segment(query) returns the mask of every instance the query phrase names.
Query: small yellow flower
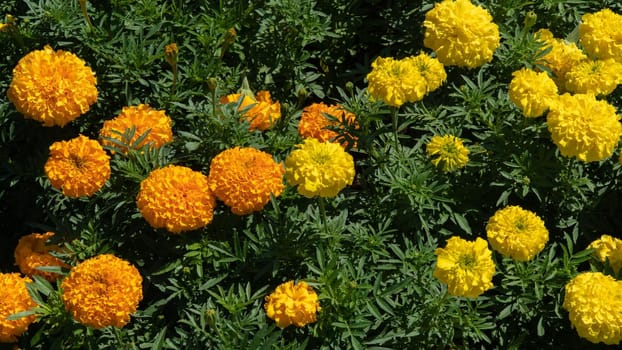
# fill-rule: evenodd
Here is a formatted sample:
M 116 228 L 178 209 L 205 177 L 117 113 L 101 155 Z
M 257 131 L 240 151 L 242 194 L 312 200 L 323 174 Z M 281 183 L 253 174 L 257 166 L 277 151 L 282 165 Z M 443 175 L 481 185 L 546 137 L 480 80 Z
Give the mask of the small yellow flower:
M 608 59 L 610 58 L 622 63 L 622 15 L 615 13 L 609 9 L 605 8 L 597 12 L 584 14 L 579 27 L 579 42 L 592 58 L 601 59 Z
M 329 127 L 343 129 L 343 124 L 356 124 L 356 118 L 354 114 L 345 110 L 339 105 L 327 105 L 323 103 L 313 103 L 303 109 L 300 121 L 298 127 L 298 131 L 302 138 L 314 138 L 321 142 L 329 141 L 334 142 L 340 142 L 343 147 L 347 147 L 347 141 L 339 138 L 340 134 Z M 330 120 L 326 115 L 327 115 L 337 120 Z
M 488 243 L 483 239 L 479 237 L 474 241 L 467 241 L 459 237 L 455 236 L 447 239 L 447 244 L 445 248 L 437 248 L 435 251 L 437 258 L 436 266 L 433 274 L 438 280 L 447 285 L 448 293 L 455 296 L 462 296 L 471 298 L 475 298 L 483 293 L 493 287 L 492 279 L 495 272 L 495 267 L 492 257 L 492 253 L 488 247 Z
M 609 235 L 603 235 L 599 238 L 588 245 L 588 249 L 594 249 L 593 256 L 600 261 L 604 263 L 608 261 L 609 265 L 615 274 L 618 274 L 622 266 L 622 240 L 613 237 Z
M 427 87 L 425 79 L 420 73 L 418 67 L 409 60 L 397 60 L 391 57 L 384 58 L 378 57 L 372 63 L 372 71 L 367 75 L 368 85 L 368 91 L 371 97 L 385 102 L 388 106 L 399 107 L 405 103 L 412 102 L 416 102 L 422 99 L 427 92 Z
M 38 275 L 43 277 L 50 282 L 56 281 L 61 275 L 55 273 L 39 270 L 38 267 L 47 266 L 56 266 L 68 268 L 70 267 L 58 258 L 50 254 L 50 252 L 58 252 L 60 247 L 53 245 L 46 245 L 47 240 L 54 236 L 54 232 L 47 232 L 43 234 L 33 233 L 20 238 L 14 252 L 15 261 L 22 273 L 28 276 Z
M 425 82 L 426 88 L 426 94 L 436 90 L 444 83 L 447 77 L 444 65 L 439 60 L 421 52 L 418 56 L 410 56 L 403 59 L 403 61 L 415 67 Z
M 540 117 L 548 110 L 552 99 L 557 96 L 558 88 L 554 81 L 550 78 L 546 72 L 536 72 L 530 69 L 523 68 L 523 69 L 513 72 L 513 78 L 509 86 L 509 95 L 510 99 L 522 112 L 525 117 L 532 118 Z
M 556 38 L 553 35 L 548 29 L 540 29 L 534 34 L 538 41 L 544 44 L 543 50 L 551 49 L 536 63 L 550 69 L 553 74 L 553 78 L 559 89 L 563 89 L 565 85 L 565 77 L 572 67 L 587 59 L 587 57 L 582 50 L 577 47 L 575 43 L 570 43 L 564 40 Z
M 566 90 L 573 93 L 588 94 L 592 94 L 598 96 L 606 96 L 613 92 L 622 81 L 622 63 L 617 62 L 613 59 L 605 60 L 586 60 L 577 64 L 569 70 L 565 76 L 565 82 Z
M 517 261 L 528 261 L 533 259 L 537 254 L 543 250 L 546 243 L 548 242 L 549 234 L 542 219 L 532 212 L 524 209 L 518 206 L 508 206 L 497 211 L 489 220 L 486 227 L 487 238 L 493 249 L 499 252 L 504 256 L 508 256 Z
M 302 327 L 317 320 L 317 314 L 321 309 L 318 299 L 318 297 L 313 288 L 303 281 L 295 285 L 293 281 L 289 281 L 277 286 L 275 291 L 266 297 L 264 306 L 267 316 L 275 321 L 278 327 L 284 328 L 290 325 L 294 325 L 298 327 Z
M 468 162 L 468 158 L 469 152 L 468 148 L 464 146 L 462 140 L 452 135 L 442 135 L 444 136 L 435 135 L 427 145 L 426 151 L 429 156 L 433 157 L 432 162 L 435 166 L 439 167 L 445 172 L 451 172 L 464 167 Z
M 222 97 L 220 101 L 222 104 L 235 103 L 239 102 L 241 98 L 242 100 L 239 108 L 239 112 L 245 110 L 244 116 L 250 124 L 249 131 L 259 130 L 264 131 L 270 129 L 281 116 L 281 109 L 279 101 L 273 102 L 269 91 L 260 91 L 254 96 L 244 93 L 232 94 Z
M 32 315 L 13 320 L 7 320 L 6 318 L 14 314 L 25 311 L 37 306 L 37 305 L 32 299 L 26 288 L 26 283 L 32 283 L 31 279 L 27 277 L 22 277 L 17 273 L 0 273 L 0 343 L 11 343 L 16 342 L 18 337 L 26 331 L 31 323 L 35 321 L 37 315 Z

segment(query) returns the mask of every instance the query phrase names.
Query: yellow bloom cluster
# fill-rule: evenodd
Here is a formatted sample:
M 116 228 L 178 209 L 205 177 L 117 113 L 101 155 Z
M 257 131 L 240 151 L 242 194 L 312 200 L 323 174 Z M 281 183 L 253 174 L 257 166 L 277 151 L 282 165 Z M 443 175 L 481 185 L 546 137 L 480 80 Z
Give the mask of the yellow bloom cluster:
M 443 0 L 426 13 L 424 23 L 425 30 L 424 37 L 424 46 L 433 50 L 442 64 L 471 68 L 478 67 L 492 60 L 494 52 L 500 44 L 500 37 L 498 27 L 492 20 L 492 16 L 486 9 L 472 4 L 470 0 Z
M 559 88 L 564 88 L 565 77 L 572 67 L 587 59 L 587 57 L 580 48 L 577 47 L 575 43 L 570 43 L 554 37 L 552 33 L 547 29 L 540 29 L 535 34 L 536 39 L 544 44 L 543 50 L 551 49 L 536 63 L 550 69 L 553 74 L 553 79 Z
M 52 245 L 46 245 L 47 240 L 54 236 L 54 232 L 47 232 L 43 234 L 33 233 L 20 238 L 14 252 L 15 261 L 22 273 L 28 276 L 38 275 L 53 283 L 61 275 L 54 273 L 36 269 L 43 266 L 56 266 L 68 268 L 70 267 L 58 258 L 50 254 L 51 250 L 55 252 L 59 251 L 59 247 Z
M 220 102 L 224 104 L 231 103 L 237 103 L 241 98 L 242 100 L 238 111 L 245 111 L 244 116 L 250 124 L 249 130 L 252 131 L 257 130 L 264 131 L 272 127 L 277 120 L 281 117 L 281 109 L 279 101 L 273 102 L 269 91 L 258 91 L 254 97 L 248 94 L 232 94 L 222 97 Z
M 368 91 L 372 98 L 382 100 L 388 105 L 398 107 L 407 102 L 416 102 L 422 99 L 426 94 L 435 90 L 446 80 L 446 73 L 443 65 L 436 59 L 431 57 L 424 53 L 422 53 L 417 56 L 412 56 L 401 60 L 397 60 L 391 57 L 384 58 L 380 57 L 376 58 L 372 64 L 372 71 L 367 75 L 368 85 Z
M 547 116 L 547 122 L 553 141 L 558 147 L 562 155 L 568 157 L 574 157 L 585 162 L 599 161 L 611 157 L 622 133 L 622 127 L 619 121 L 620 117 L 616 113 L 615 108 L 606 101 L 598 100 L 592 95 L 582 94 L 571 95 L 563 94 L 551 103 L 550 110 Z
M 138 304 L 143 299 L 142 286 L 142 278 L 138 270 L 130 263 L 111 254 L 102 254 L 86 260 L 71 269 L 70 274 L 62 281 L 62 301 L 74 319 L 84 325 L 96 328 L 101 328 L 109 326 L 120 328 L 126 325 L 130 319 L 130 315 L 136 311 Z
M 517 206 L 508 206 L 497 211 L 489 220 L 486 227 L 487 238 L 493 249 L 499 252 L 504 256 L 508 256 L 517 261 L 528 261 L 533 259 L 535 255 L 542 251 L 549 238 L 549 233 L 545 226 L 543 220 L 534 213 Z
M 298 327 L 302 327 L 317 320 L 317 314 L 321 309 L 316 292 L 306 282 L 302 281 L 297 284 L 293 281 L 289 281 L 277 286 L 275 291 L 266 297 L 264 306 L 267 316 L 275 321 L 278 327 L 284 328 L 290 325 L 294 325 Z
M 432 162 L 435 166 L 439 167 L 445 172 L 452 172 L 467 165 L 469 152 L 468 148 L 464 146 L 462 140 L 452 135 L 442 135 L 444 136 L 434 135 L 426 147 L 426 151 L 429 156 L 433 157 Z
M 119 148 L 126 152 L 130 146 L 134 144 L 143 134 L 148 133 L 144 140 L 135 147 L 140 148 L 146 145 L 150 145 L 154 147 L 160 147 L 165 144 L 171 142 L 173 138 L 171 125 L 172 121 L 162 110 L 156 110 L 145 104 L 140 104 L 136 106 L 123 107 L 121 113 L 113 119 L 105 121 L 99 134 L 102 145 L 112 146 Z M 124 140 L 123 135 L 133 128 L 135 131 L 130 140 Z M 106 139 L 107 138 L 114 139 L 121 143 L 125 144 L 128 148 L 119 146 L 119 145 Z
M 7 93 L 8 98 L 25 117 L 39 121 L 45 126 L 64 126 L 89 110 L 91 105 L 96 102 L 98 94 L 96 87 L 96 80 L 94 72 L 87 66 L 84 61 L 72 53 L 60 50 L 55 51 L 48 45 L 42 50 L 33 51 L 21 58 L 13 72 L 13 77 Z
M 31 323 L 35 321 L 36 316 L 32 315 L 13 320 L 7 320 L 6 318 L 14 314 L 25 311 L 37 306 L 30 296 L 25 285 L 33 281 L 27 277 L 22 277 L 17 273 L 0 273 L 0 343 L 12 343 L 17 341 L 17 337 L 26 331 Z
M 588 247 L 590 249 L 594 249 L 592 255 L 600 261 L 604 263 L 608 261 L 609 265 L 615 274 L 618 274 L 622 266 L 622 240 L 613 237 L 609 235 L 602 235 L 600 238 L 592 242 Z
M 579 26 L 579 42 L 592 58 L 607 59 L 612 58 L 622 63 L 622 15 L 615 13 L 607 8 L 594 13 L 587 13 L 582 16 L 582 20 Z
M 520 70 L 513 72 L 513 78 L 510 83 L 509 88 L 509 98 L 522 112 L 525 117 L 532 118 L 540 117 L 548 110 L 551 100 L 557 96 L 558 90 L 557 86 L 546 72 L 536 72 L 530 69 L 524 68 Z
M 585 60 L 577 64 L 569 70 L 565 76 L 565 84 L 566 90 L 573 93 L 590 94 L 603 96 L 608 95 L 614 91 L 618 85 L 622 83 L 622 63 L 617 62 L 613 59 L 605 60 Z
M 141 182 L 139 192 L 136 199 L 138 209 L 147 222 L 154 228 L 164 228 L 173 233 L 179 233 L 204 227 L 212 221 L 215 204 L 215 199 L 209 188 L 208 177 L 199 172 L 183 166 L 171 165 L 153 171 Z
M 565 296 L 563 306 L 569 313 L 569 318 L 572 325 L 576 330 L 579 336 L 588 340 L 593 343 L 602 342 L 609 345 L 619 344 L 622 339 L 622 282 L 599 272 L 585 272 L 578 275 L 565 285 Z
M 323 103 L 313 103 L 303 109 L 298 127 L 298 131 L 302 138 L 314 138 L 321 142 L 329 141 L 334 142 L 341 142 L 342 146 L 347 147 L 347 141 L 339 139 L 340 134 L 328 128 L 330 127 L 343 129 L 342 124 L 356 124 L 356 118 L 354 114 L 345 110 L 339 105 L 327 105 Z M 329 119 L 326 115 L 328 115 L 336 120 Z
M 285 159 L 286 178 L 288 183 L 292 186 L 298 186 L 297 189 L 300 194 L 306 197 L 311 198 L 315 196 L 326 197 L 335 197 L 346 186 L 352 184 L 355 173 L 353 157 L 349 154 L 338 144 L 327 142 L 322 143 L 313 138 L 303 140 L 303 144 L 298 144 L 296 149 Z
M 68 141 L 61 141 L 55 142 L 49 147 L 50 153 L 49 157 L 44 166 L 44 170 L 53 187 L 61 190 L 66 196 L 71 197 L 90 196 L 101 189 L 110 176 L 111 171 L 110 166 L 109 157 L 101 146 L 96 140 L 92 140 L 85 136 L 81 135 Z
M 455 296 L 463 296 L 473 298 L 477 297 L 486 291 L 493 287 L 492 279 L 495 272 L 495 267 L 491 251 L 488 247 L 488 243 L 483 239 L 479 237 L 474 241 L 467 241 L 457 236 L 453 236 L 447 240 L 447 244 L 445 248 L 437 248 L 435 251 L 437 258 L 436 266 L 433 274 L 438 280 L 447 285 L 448 293 Z
M 232 212 L 237 215 L 244 215 L 261 210 L 270 200 L 270 194 L 276 197 L 280 195 L 284 189 L 283 178 L 285 171 L 283 165 L 274 161 L 272 155 L 254 148 L 244 148 L 237 147 L 221 152 L 213 158 L 210 165 L 209 186 L 213 194 L 231 208 Z

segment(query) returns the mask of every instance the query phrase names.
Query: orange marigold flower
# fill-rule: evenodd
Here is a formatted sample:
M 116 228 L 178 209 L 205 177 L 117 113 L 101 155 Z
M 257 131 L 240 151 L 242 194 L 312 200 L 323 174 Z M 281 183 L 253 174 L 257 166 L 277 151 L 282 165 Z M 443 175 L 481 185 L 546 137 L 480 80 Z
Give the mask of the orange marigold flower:
M 26 331 L 31 323 L 35 321 L 36 316 L 32 315 L 13 320 L 7 320 L 6 318 L 14 314 L 25 311 L 29 309 L 37 306 L 27 291 L 26 284 L 33 281 L 27 277 L 22 277 L 17 273 L 0 273 L 0 343 L 12 343 L 17 341 L 17 337 Z
M 70 274 L 62 281 L 62 300 L 66 308 L 71 314 L 74 319 L 84 325 L 96 328 L 101 328 L 109 326 L 120 328 L 126 325 L 130 319 L 130 314 L 136 312 L 138 304 L 143 299 L 142 286 L 142 278 L 138 270 L 130 263 L 111 254 L 102 254 L 86 260 L 71 269 Z
M 51 185 L 56 188 L 62 190 L 63 194 L 70 197 L 91 196 L 101 188 L 109 178 L 111 172 L 110 168 L 109 157 L 99 143 L 82 135 L 68 141 L 63 141 L 55 142 L 49 147 L 50 155 L 44 167 L 45 172 L 50 181 Z
M 105 138 L 115 139 L 129 147 L 141 148 L 146 145 L 150 145 L 154 147 L 159 147 L 172 141 L 173 137 L 171 125 L 172 121 L 162 110 L 156 110 L 145 104 L 140 104 L 137 106 L 124 107 L 119 115 L 113 119 L 105 121 L 100 133 L 100 139 L 103 145 L 107 146 L 120 147 L 117 143 L 111 142 Z M 124 140 L 123 135 L 133 128 L 135 130 L 130 140 Z M 144 133 L 148 133 L 146 137 L 137 145 L 133 145 Z M 122 148 L 123 151 L 127 152 L 127 148 Z
M 222 97 L 220 102 L 224 104 L 231 103 L 237 103 L 241 98 L 242 100 L 239 107 L 239 111 L 244 111 L 244 116 L 250 124 L 249 130 L 252 131 L 257 130 L 264 131 L 272 127 L 276 121 L 281 117 L 281 109 L 279 101 L 273 102 L 269 91 L 258 91 L 254 97 L 247 94 L 232 94 Z
M 297 284 L 292 281 L 288 281 L 278 286 L 274 292 L 266 297 L 264 306 L 267 316 L 275 321 L 278 327 L 283 328 L 293 324 L 298 327 L 302 327 L 317 320 L 317 314 L 321 309 L 316 292 L 306 282 L 302 281 Z
M 84 61 L 72 53 L 60 50 L 55 51 L 48 45 L 42 50 L 37 50 L 29 53 L 20 60 L 13 71 L 13 77 L 7 93 L 8 98 L 25 117 L 39 121 L 45 126 L 64 126 L 89 110 L 91 105 L 96 102 L 98 94 L 94 72 L 87 66 Z
M 235 215 L 244 215 L 261 210 L 270 200 L 270 195 L 279 196 L 284 189 L 283 178 L 285 170 L 281 163 L 276 163 L 271 155 L 262 151 L 252 148 L 243 148 L 237 147 L 220 152 L 210 163 L 209 186 L 215 196 L 229 206 Z
M 34 233 L 21 237 L 15 249 L 14 254 L 15 261 L 22 273 L 28 276 L 37 275 L 41 276 L 52 283 L 54 281 L 61 276 L 55 273 L 39 270 L 38 267 L 45 266 L 58 266 L 68 268 L 70 267 L 58 258 L 50 254 L 51 251 L 58 251 L 60 247 L 53 245 L 46 245 L 47 240 L 54 236 L 54 232 L 47 232 L 43 234 Z
M 348 142 L 342 138 L 338 139 L 341 135 L 330 127 L 343 129 L 343 124 L 356 124 L 356 118 L 354 114 L 345 110 L 341 105 L 327 105 L 323 103 L 314 103 L 304 108 L 298 127 L 299 134 L 304 138 L 314 138 L 321 142 L 329 141 L 333 142 L 337 142 L 341 141 L 342 146 L 347 147 Z M 329 119 L 329 117 L 335 119 Z
M 198 229 L 204 227 L 212 221 L 215 204 L 215 199 L 209 188 L 208 177 L 199 172 L 183 166 L 170 165 L 153 171 L 141 182 L 139 192 L 137 196 L 137 206 L 142 215 L 153 228 L 164 228 L 173 233 Z

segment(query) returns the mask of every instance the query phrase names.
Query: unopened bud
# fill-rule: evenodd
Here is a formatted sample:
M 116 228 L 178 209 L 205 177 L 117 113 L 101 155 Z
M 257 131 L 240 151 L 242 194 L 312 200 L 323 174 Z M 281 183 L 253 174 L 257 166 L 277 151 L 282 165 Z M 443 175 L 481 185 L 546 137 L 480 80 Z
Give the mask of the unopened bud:
M 524 26 L 525 30 L 529 30 L 530 28 L 534 26 L 537 20 L 537 14 L 533 11 L 529 11 L 525 17 L 524 22 Z
M 208 88 L 211 93 L 215 93 L 217 88 L 218 82 L 217 84 L 217 79 L 213 77 L 211 77 L 207 79 L 207 84 Z
M 176 67 L 178 59 L 178 48 L 176 43 L 172 43 L 165 46 L 165 58 L 167 62 L 172 66 L 170 67 Z

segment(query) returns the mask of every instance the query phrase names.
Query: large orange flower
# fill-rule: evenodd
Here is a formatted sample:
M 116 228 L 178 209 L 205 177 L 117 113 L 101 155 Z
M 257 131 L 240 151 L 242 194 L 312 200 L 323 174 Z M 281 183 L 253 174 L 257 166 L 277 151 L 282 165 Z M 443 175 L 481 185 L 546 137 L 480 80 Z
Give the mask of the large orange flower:
M 314 138 L 322 142 L 328 141 L 335 142 L 340 142 L 344 147 L 349 144 L 345 138 L 339 138 L 341 134 L 331 128 L 343 129 L 343 124 L 353 124 L 357 121 L 354 114 L 345 110 L 341 105 L 327 105 L 323 103 L 314 103 L 304 108 L 298 127 L 299 134 L 304 138 Z
M 69 268 L 69 266 L 56 257 L 50 254 L 51 251 L 58 251 L 59 247 L 52 245 L 46 245 L 46 241 L 54 235 L 54 232 L 47 232 L 43 234 L 34 233 L 21 237 L 15 249 L 14 254 L 16 264 L 22 273 L 29 276 L 36 275 L 42 276 L 47 280 L 53 282 L 60 276 L 58 274 L 37 269 L 38 267 L 47 266 L 57 266 Z
M 14 314 L 25 311 L 38 305 L 32 299 L 27 291 L 26 284 L 33 281 L 27 277 L 22 277 L 17 273 L 0 273 L 0 343 L 9 343 L 16 342 L 18 337 L 27 330 L 29 325 L 36 320 L 36 316 L 32 315 L 13 320 L 7 320 L 6 318 Z
M 249 130 L 252 131 L 257 130 L 264 131 L 272 127 L 276 121 L 281 117 L 280 102 L 273 102 L 269 91 L 260 91 L 253 97 L 252 95 L 244 94 L 232 94 L 222 97 L 220 102 L 224 104 L 231 103 L 237 103 L 242 99 L 239 107 L 239 111 L 245 111 L 244 116 L 250 124 Z

